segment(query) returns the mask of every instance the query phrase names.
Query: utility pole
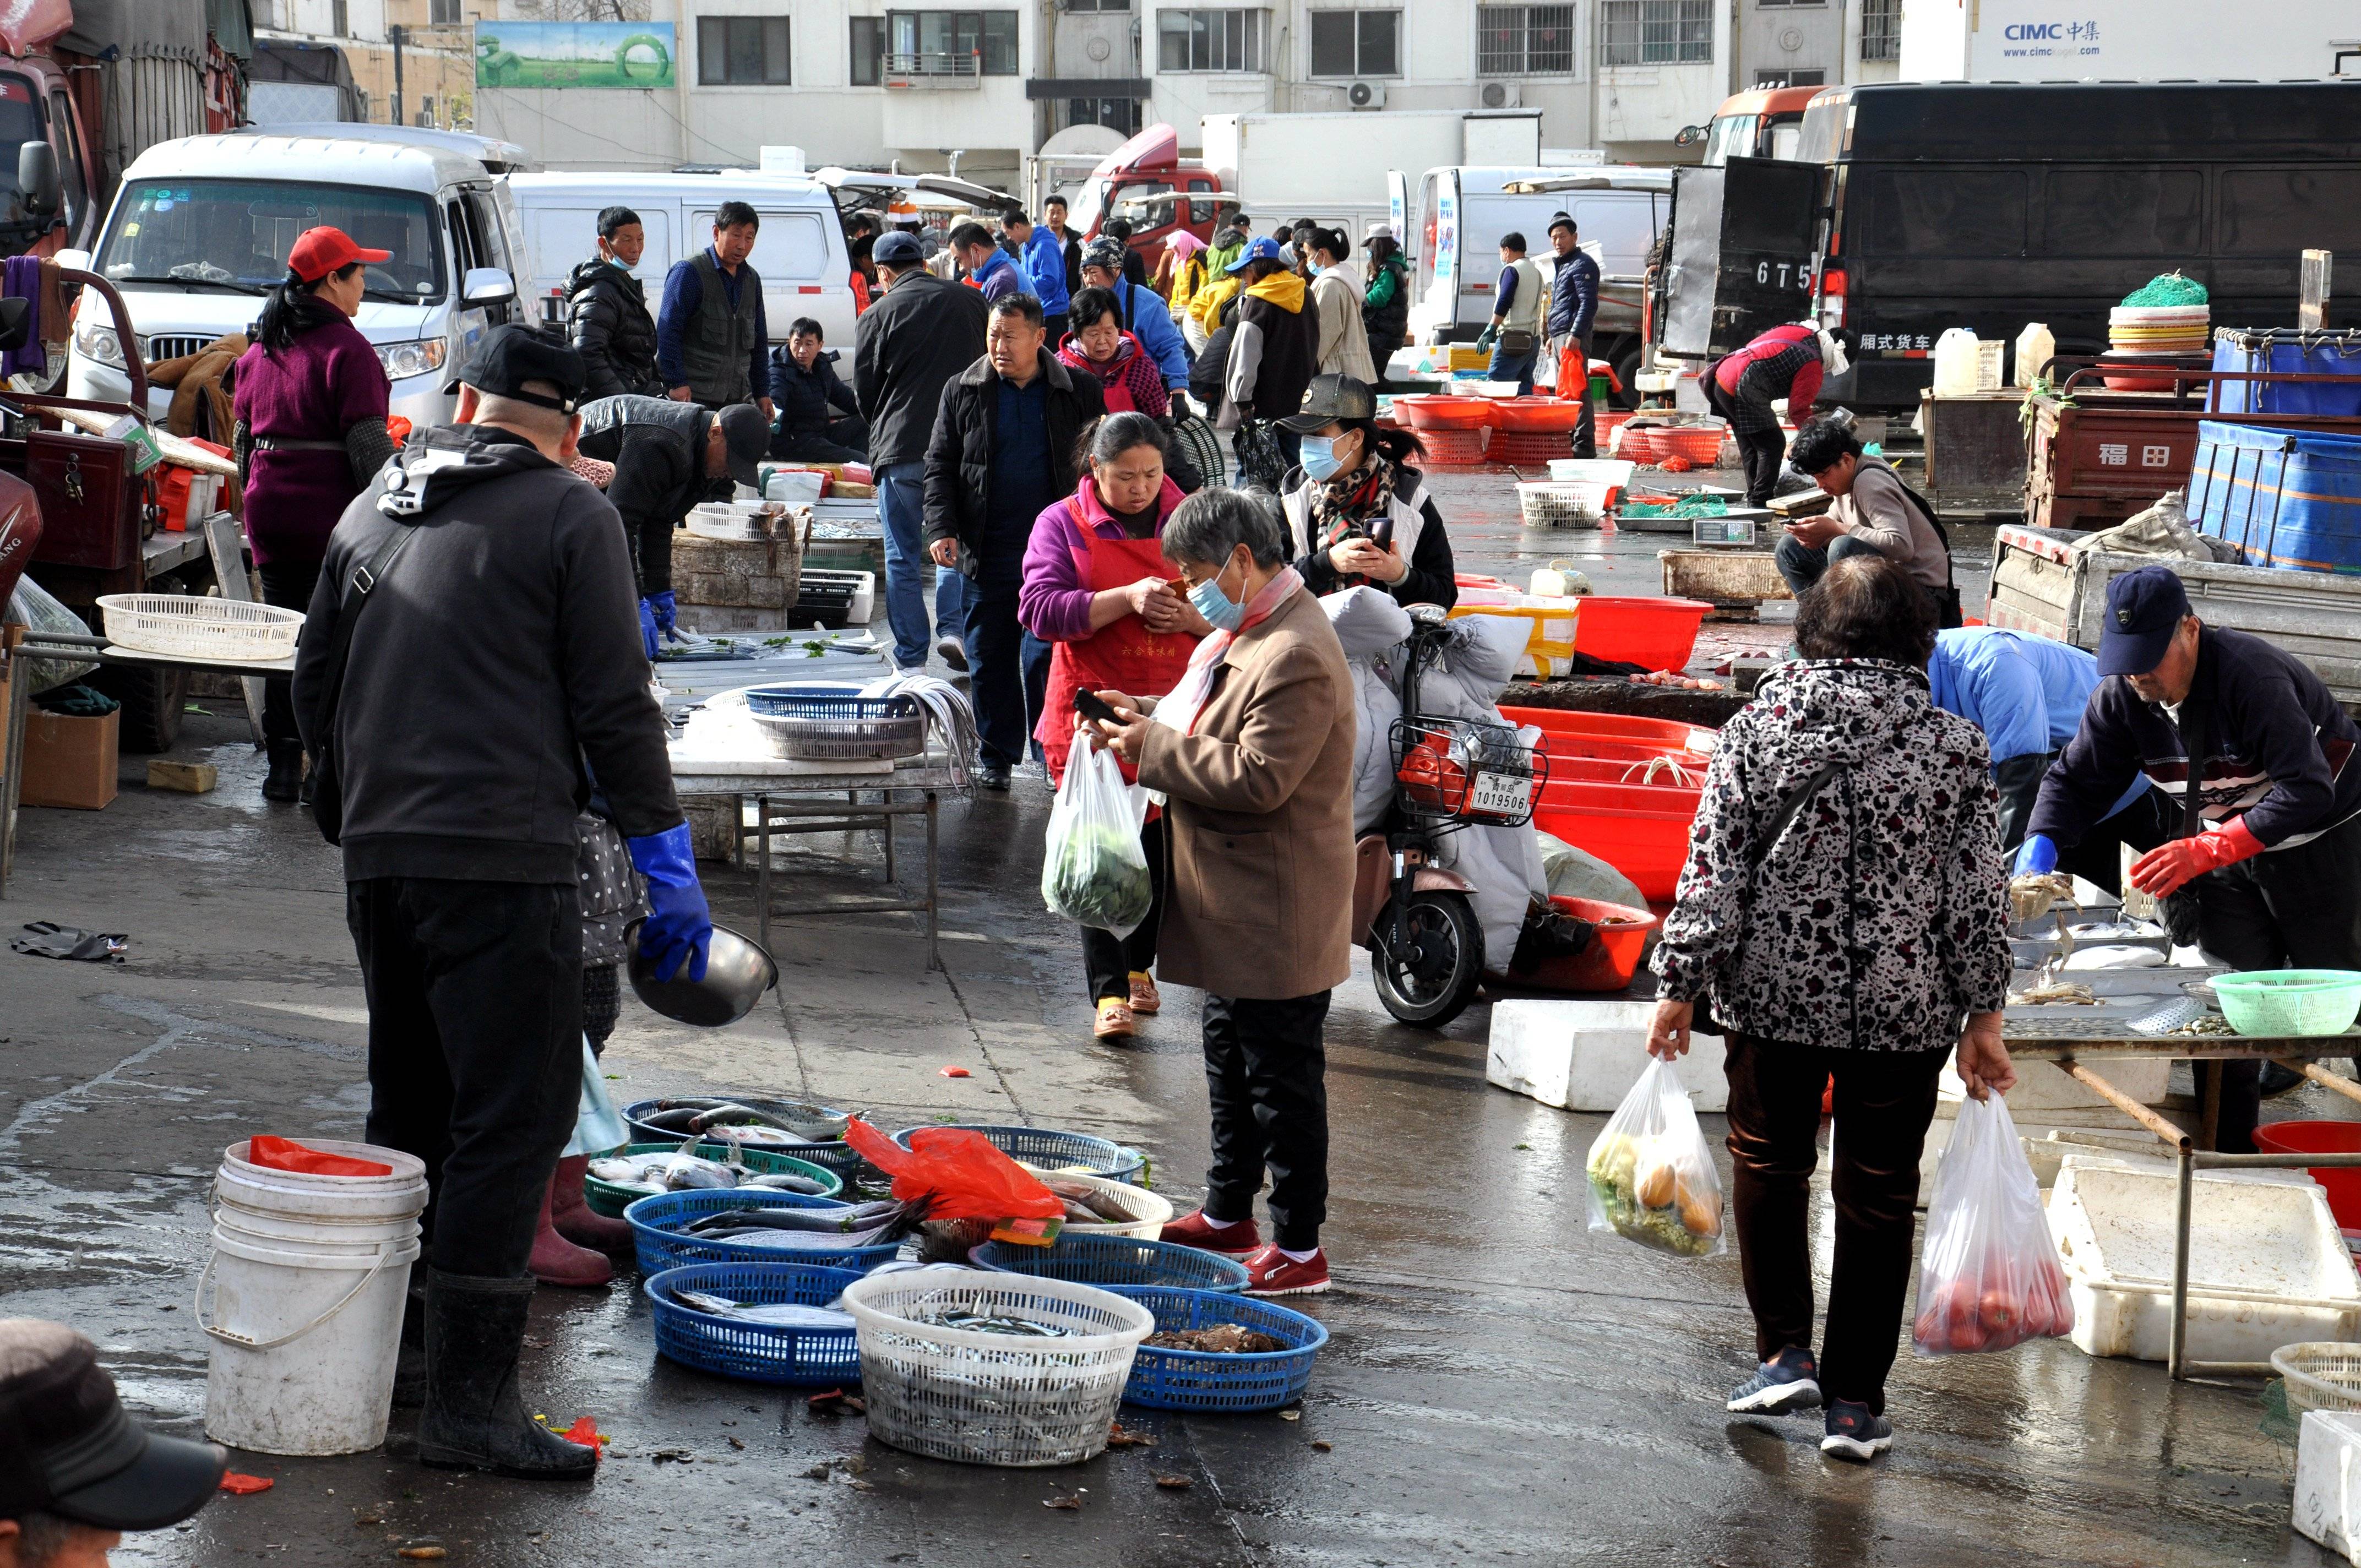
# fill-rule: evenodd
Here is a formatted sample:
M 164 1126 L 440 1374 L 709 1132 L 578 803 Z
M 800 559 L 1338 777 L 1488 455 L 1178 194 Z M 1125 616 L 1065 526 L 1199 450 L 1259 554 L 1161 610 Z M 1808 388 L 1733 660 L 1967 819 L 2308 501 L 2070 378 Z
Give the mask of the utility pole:
M 399 22 L 389 26 L 388 34 L 392 54 L 393 83 L 390 109 L 390 123 L 398 126 L 403 125 L 403 73 L 402 49 L 404 38 L 404 27 Z

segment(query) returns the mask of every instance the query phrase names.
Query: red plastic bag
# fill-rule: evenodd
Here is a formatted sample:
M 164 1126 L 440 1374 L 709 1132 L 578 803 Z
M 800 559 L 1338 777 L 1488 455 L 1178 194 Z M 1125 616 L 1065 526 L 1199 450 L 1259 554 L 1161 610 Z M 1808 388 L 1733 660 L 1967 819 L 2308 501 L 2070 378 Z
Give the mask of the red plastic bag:
M 1920 1356 L 2004 1351 L 2032 1338 L 2067 1336 L 2076 1321 L 2070 1292 L 2051 1236 L 2037 1181 L 2004 1101 L 1995 1093 L 1986 1101 L 1965 1100 L 1939 1164 L 1927 1215 L 1913 1333 L 1914 1352 Z
M 906 1149 L 857 1117 L 849 1122 L 845 1140 L 862 1157 L 892 1178 L 892 1195 L 905 1203 L 924 1197 L 930 1200 L 928 1219 L 1000 1221 L 1017 1218 L 1047 1219 L 1064 1215 L 1062 1201 L 977 1132 L 957 1127 L 921 1128 L 912 1135 L 912 1148 Z
M 249 1143 L 248 1162 L 263 1168 L 301 1173 L 349 1177 L 383 1177 L 394 1174 L 391 1165 L 326 1153 L 271 1135 L 252 1136 Z

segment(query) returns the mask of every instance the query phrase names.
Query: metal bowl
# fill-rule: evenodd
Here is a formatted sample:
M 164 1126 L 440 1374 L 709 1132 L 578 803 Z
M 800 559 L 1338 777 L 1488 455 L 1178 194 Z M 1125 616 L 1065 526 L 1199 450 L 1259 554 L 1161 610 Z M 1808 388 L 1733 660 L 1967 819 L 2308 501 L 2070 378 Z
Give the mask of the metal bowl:
M 633 921 L 625 930 L 625 939 L 630 950 L 629 980 L 635 995 L 654 1012 L 678 1022 L 706 1028 L 730 1025 L 746 1016 L 778 980 L 777 965 L 763 948 L 752 938 L 718 923 L 714 925 L 706 977 L 701 981 L 688 980 L 685 968 L 668 981 L 656 979 L 654 960 L 641 952 L 636 938 L 641 921 Z

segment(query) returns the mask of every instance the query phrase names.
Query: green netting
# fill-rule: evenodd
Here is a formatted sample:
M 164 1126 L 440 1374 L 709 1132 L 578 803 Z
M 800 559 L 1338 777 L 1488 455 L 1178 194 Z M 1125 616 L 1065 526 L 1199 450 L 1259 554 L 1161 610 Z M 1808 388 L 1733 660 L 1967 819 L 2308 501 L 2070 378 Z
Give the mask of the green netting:
M 2204 285 L 2176 271 L 2159 276 L 2125 298 L 2120 303 L 2128 307 L 2184 307 L 2209 303 L 2210 296 Z
M 1620 509 L 1622 516 L 1636 518 L 1664 517 L 1685 518 L 1726 516 L 1730 510 L 1726 499 L 1718 496 L 1696 494 L 1684 497 L 1670 505 L 1649 503 L 1627 503 Z

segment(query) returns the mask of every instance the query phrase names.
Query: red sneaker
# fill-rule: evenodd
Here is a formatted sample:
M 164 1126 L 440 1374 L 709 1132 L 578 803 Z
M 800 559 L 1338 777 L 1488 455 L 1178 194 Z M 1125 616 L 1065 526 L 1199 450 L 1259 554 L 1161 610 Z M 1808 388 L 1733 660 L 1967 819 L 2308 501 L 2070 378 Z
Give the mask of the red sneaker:
M 1160 1228 L 1159 1240 L 1240 1259 L 1262 1247 L 1257 1225 L 1251 1218 L 1224 1224 L 1210 1221 L 1202 1209 Z
M 1330 1289 L 1331 1278 L 1323 1249 L 1315 1249 L 1311 1257 L 1301 1261 L 1292 1260 L 1274 1245 L 1263 1247 L 1240 1259 L 1249 1273 L 1245 1293 L 1257 1298 L 1319 1293 Z

